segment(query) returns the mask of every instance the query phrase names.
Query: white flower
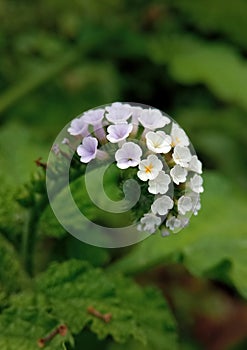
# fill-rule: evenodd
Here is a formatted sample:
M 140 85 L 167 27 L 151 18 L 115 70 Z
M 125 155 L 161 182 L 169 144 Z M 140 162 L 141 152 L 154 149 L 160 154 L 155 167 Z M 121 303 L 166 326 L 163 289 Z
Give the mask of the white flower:
M 149 155 L 147 158 L 147 159 L 141 161 L 139 165 L 139 171 L 137 172 L 137 176 L 143 181 L 152 180 L 156 178 L 161 170 L 162 170 L 163 166 L 162 162 L 160 161 L 156 155 Z
M 169 197 L 165 195 L 155 200 L 153 204 L 151 205 L 151 209 L 154 214 L 165 215 L 167 214 L 170 209 L 172 209 L 172 208 L 174 204 L 173 200 Z
M 169 185 L 171 181 L 170 176 L 165 173 L 164 171 L 160 171 L 157 177 L 153 180 L 149 180 L 149 184 L 148 191 L 153 194 L 159 194 L 157 193 L 164 194 L 168 191 Z
M 196 193 L 202 193 L 204 190 L 202 184 L 203 184 L 203 180 L 201 176 L 196 174 L 190 179 L 190 188 Z
M 178 164 L 171 169 L 170 174 L 173 180 L 173 182 L 177 184 L 178 185 L 179 183 L 183 183 L 187 180 L 186 179 L 188 173 L 186 169 L 182 167 Z
M 155 153 L 167 153 L 170 151 L 171 147 L 171 137 L 164 132 L 162 131 L 153 132 L 151 131 L 146 134 L 146 138 L 147 148 Z
M 87 163 L 91 161 L 92 159 L 96 158 L 98 142 L 99 141 L 95 138 L 90 136 L 83 138 L 82 144 L 78 146 L 77 151 L 78 155 L 81 157 L 80 160 L 83 163 Z
M 130 118 L 131 114 L 131 106 L 127 104 L 123 104 L 121 103 L 118 102 L 114 103 L 110 106 L 106 107 L 106 112 L 107 110 L 106 116 L 107 120 L 112 123 L 117 124 L 126 123 L 126 121 Z
M 201 162 L 195 154 L 194 156 L 192 156 L 191 160 L 187 168 L 188 170 L 193 171 L 199 174 L 202 174 L 202 164 Z
M 190 152 L 189 148 L 181 146 L 177 145 L 179 146 L 175 146 L 172 156 L 175 163 L 178 164 L 183 167 L 188 167 L 189 162 L 190 162 L 192 157 Z
M 115 160 L 116 158 L 118 168 L 123 169 L 125 169 L 129 167 L 133 167 L 137 166 L 140 162 L 140 159 L 142 154 L 142 150 L 139 146 L 132 142 L 127 142 L 123 144 L 123 145 L 115 154 Z
M 185 215 L 184 214 L 192 209 L 192 201 L 190 197 L 186 196 L 182 195 L 184 196 L 181 196 L 178 200 L 177 207 L 178 205 L 178 210 L 179 214 Z
M 169 229 L 173 231 L 178 229 L 183 228 L 187 226 L 189 222 L 189 219 L 186 217 L 179 215 L 177 217 L 173 216 L 169 217 L 166 222 L 166 225 Z
M 172 144 L 171 142 L 172 147 L 174 147 L 178 145 L 181 146 L 189 146 L 190 142 L 188 137 L 182 128 L 179 127 L 178 124 L 173 123 L 171 132 Z
M 154 130 L 158 128 L 161 128 L 170 123 L 170 119 L 167 117 L 162 115 L 162 114 L 158 109 L 154 109 L 148 108 L 150 109 L 144 109 L 142 112 L 140 117 L 139 118 L 140 123 L 146 128 L 152 130 Z
M 114 125 L 110 125 L 107 129 L 108 135 L 107 134 L 107 139 L 112 143 L 116 143 L 120 141 L 125 140 L 129 135 L 132 130 L 133 126 L 132 124 L 118 124 Z
M 166 226 L 171 230 L 173 231 L 174 229 L 182 227 L 181 226 L 181 221 L 177 218 L 178 217 L 172 216 L 168 218 L 166 222 Z
M 197 202 L 194 208 L 193 209 L 193 213 L 196 217 L 198 215 L 198 211 L 202 208 L 201 207 L 200 197 L 199 197 Z
M 83 119 L 83 117 L 79 117 L 81 118 L 76 118 L 73 120 L 72 121 L 69 128 L 68 127 L 68 131 L 71 135 L 75 136 L 79 135 L 83 136 L 83 137 L 88 135 L 88 126 Z
M 151 233 L 151 234 L 155 232 L 157 228 L 161 223 L 161 218 L 156 216 L 155 215 L 151 213 L 146 213 L 148 214 L 144 214 L 140 221 L 141 224 L 138 225 L 137 228 L 139 231 L 145 231 Z

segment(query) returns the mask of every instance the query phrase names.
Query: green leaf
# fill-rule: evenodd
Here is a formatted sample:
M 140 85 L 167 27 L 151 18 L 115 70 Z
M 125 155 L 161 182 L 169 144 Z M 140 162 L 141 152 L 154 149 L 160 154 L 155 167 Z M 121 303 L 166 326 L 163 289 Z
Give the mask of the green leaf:
M 89 329 L 102 340 L 110 336 L 117 342 L 122 343 L 134 339 L 151 349 L 177 349 L 177 343 L 175 322 L 160 292 L 154 288 L 141 288 L 129 279 L 116 275 L 109 275 L 100 269 L 92 268 L 88 263 L 76 260 L 72 260 L 61 264 L 53 263 L 50 268 L 36 279 L 35 293 L 28 292 L 13 296 L 10 300 L 10 306 L 4 309 L 0 317 L 0 345 L 2 350 L 22 349 L 33 350 L 38 339 L 49 333 L 60 324 L 66 324 L 69 330 L 68 335 L 64 338 L 58 335 L 48 344 L 47 349 L 61 349 L 61 344 L 68 340 L 73 345 L 71 334 L 77 335 L 84 329 Z M 110 313 L 112 317 L 108 323 L 88 312 L 88 306 L 94 307 L 101 314 Z M 158 343 L 159 338 L 167 344 L 167 348 L 161 347 Z M 149 307 L 144 309 L 145 305 Z
M 12 293 L 17 291 L 29 285 L 29 280 L 27 276 L 19 259 L 18 255 L 14 249 L 11 243 L 7 241 L 7 240 L 0 232 L 0 255 L 1 259 L 0 270 L 0 289 L 8 293 Z
M 205 181 L 205 192 L 202 197 L 202 210 L 197 217 L 192 219 L 189 226 L 178 234 L 163 238 L 159 236 L 152 236 L 141 243 L 122 259 L 117 262 L 112 267 L 112 271 L 120 271 L 129 274 L 137 273 L 160 264 L 167 264 L 175 262 L 179 262 L 185 265 L 192 274 L 199 276 L 221 280 L 234 286 L 243 297 L 247 298 L 247 284 L 246 275 L 247 253 L 246 200 L 245 194 L 239 192 L 238 188 L 233 183 L 222 176 L 212 173 L 208 173 L 204 175 Z
M 246 91 L 247 71 L 247 66 L 245 61 L 238 52 L 231 47 L 224 44 L 212 44 L 192 36 L 180 35 L 174 35 L 172 36 L 152 39 L 148 45 L 150 46 L 150 57 L 156 63 L 167 64 L 171 75 L 177 82 L 188 85 L 204 84 L 216 97 L 223 101 L 233 103 L 246 110 L 247 110 L 247 95 Z M 165 45 L 166 50 L 162 49 Z
M 46 301 L 43 296 L 38 294 L 34 295 L 25 293 L 12 297 L 11 302 L 12 302 L 11 306 L 3 311 L 0 317 L 0 347 L 4 350 L 31 350 L 38 349 L 37 341 L 46 336 L 62 323 L 49 313 Z M 55 336 L 51 342 L 47 343 L 45 349 L 50 350 L 60 350 L 65 349 L 64 345 L 66 341 L 73 345 L 73 340 L 69 331 L 64 337 L 59 335 Z
M 247 47 L 246 30 L 246 19 L 245 15 L 247 11 L 247 3 L 243 0 L 237 0 L 233 2 L 227 2 L 223 0 L 202 0 L 194 2 L 190 0 L 185 0 L 181 1 L 177 0 L 170 1 L 172 7 L 174 7 L 183 14 L 183 21 L 195 25 L 202 33 L 211 34 L 219 33 L 224 35 L 237 44 L 245 48 Z

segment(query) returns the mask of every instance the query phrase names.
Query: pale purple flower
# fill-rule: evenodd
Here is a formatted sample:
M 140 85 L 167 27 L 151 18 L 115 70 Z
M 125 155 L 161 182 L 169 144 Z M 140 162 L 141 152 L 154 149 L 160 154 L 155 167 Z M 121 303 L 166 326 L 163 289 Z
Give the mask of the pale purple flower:
M 117 124 L 115 125 L 111 125 L 107 128 L 108 136 L 107 134 L 107 139 L 112 143 L 116 143 L 126 139 L 128 137 L 132 130 L 133 126 L 132 124 Z
M 170 209 L 172 209 L 172 208 L 174 204 L 173 200 L 169 197 L 165 195 L 164 195 L 159 198 L 155 200 L 151 206 L 151 209 L 154 214 L 162 215 L 162 216 L 167 214 Z
M 135 137 L 137 133 L 139 124 L 139 117 L 140 117 L 143 110 L 143 108 L 136 106 L 131 106 L 131 123 L 133 126 L 133 128 L 131 134 L 132 137 Z
M 140 117 L 139 118 L 140 123 L 147 129 L 152 130 L 154 130 L 158 128 L 161 128 L 170 123 L 170 119 L 167 117 L 162 115 L 162 114 L 158 109 L 154 109 L 150 108 L 148 109 L 144 109 L 142 112 Z
M 115 158 L 117 162 L 117 167 L 121 169 L 126 169 L 129 167 L 133 167 L 137 166 L 140 162 L 141 154 L 142 156 L 142 151 L 140 147 L 136 144 L 132 142 L 127 142 L 123 144 L 123 145 L 115 154 Z
M 105 110 L 101 108 L 98 109 L 92 110 L 91 110 L 85 113 L 82 117 L 86 124 L 91 125 L 93 125 L 94 131 L 95 136 L 101 141 L 105 141 L 106 139 L 106 135 L 105 130 L 104 130 L 102 121 L 103 121 Z
M 69 129 L 68 127 L 68 131 L 71 135 L 76 136 L 80 135 L 84 137 L 88 135 L 88 126 L 85 122 L 82 115 L 82 117 L 73 119 L 71 123 Z
M 124 104 L 117 102 L 115 103 L 114 103 L 110 106 L 106 107 L 106 112 L 107 110 L 106 117 L 108 121 L 114 124 L 117 124 L 126 123 L 126 121 L 130 118 L 131 114 L 131 106 L 127 104 Z
M 58 144 L 54 144 L 52 147 L 52 150 L 55 155 L 58 155 L 60 152 L 60 148 Z
M 101 109 L 90 110 L 83 115 L 82 117 L 86 124 L 93 125 L 101 125 L 102 120 L 104 116 L 105 110 L 101 108 Z
M 87 163 L 96 158 L 97 152 L 98 140 L 95 138 L 90 136 L 83 138 L 82 144 L 78 146 L 77 151 L 78 155 L 81 157 L 80 160 L 83 163 Z

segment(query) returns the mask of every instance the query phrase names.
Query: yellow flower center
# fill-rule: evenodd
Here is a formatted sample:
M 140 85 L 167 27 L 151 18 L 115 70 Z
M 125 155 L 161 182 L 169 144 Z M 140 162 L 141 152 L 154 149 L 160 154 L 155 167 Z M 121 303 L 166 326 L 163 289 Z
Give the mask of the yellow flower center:
M 145 173 L 151 173 L 152 169 L 153 169 L 153 165 L 151 164 L 147 165 L 149 166 L 145 166 Z

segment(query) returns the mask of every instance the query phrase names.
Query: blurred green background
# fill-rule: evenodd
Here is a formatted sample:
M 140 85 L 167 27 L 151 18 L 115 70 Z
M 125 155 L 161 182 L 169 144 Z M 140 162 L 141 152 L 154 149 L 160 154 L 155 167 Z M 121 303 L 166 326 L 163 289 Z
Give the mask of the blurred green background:
M 71 1 L 57 0 L 40 0 L 34 1 L 0 0 L 0 151 L 1 205 L 0 214 L 2 218 L 1 231 L 10 241 L 14 241 L 13 214 L 17 212 L 15 205 L 11 204 L 12 214 L 5 204 L 11 192 L 18 192 L 21 185 L 29 181 L 30 174 L 37 169 L 34 160 L 40 157 L 45 161 L 53 141 L 60 130 L 73 118 L 87 109 L 116 101 L 137 102 L 157 107 L 175 119 L 187 132 L 204 166 L 205 191 L 202 211 L 189 227 L 172 241 L 152 242 L 147 240 L 116 265 L 118 269 L 128 273 L 139 271 L 151 270 L 148 275 L 138 277 L 143 284 L 150 280 L 160 286 L 170 301 L 180 325 L 182 334 L 193 333 L 202 348 L 214 350 L 229 349 L 246 349 L 247 319 L 247 308 L 244 300 L 247 296 L 247 181 L 247 20 L 247 2 L 243 0 L 159 0 L 106 0 L 100 1 L 78 0 Z M 146 249 L 151 249 L 150 260 L 144 263 L 137 256 L 147 254 Z M 154 266 L 161 265 L 162 260 L 169 264 L 160 270 L 152 270 Z M 208 315 L 208 304 L 217 310 L 216 314 Z M 230 326 L 232 319 L 242 325 L 236 329 Z M 57 243 L 52 240 L 54 257 L 60 256 L 55 247 Z M 49 231 L 44 221 L 41 231 Z M 23 216 L 18 216 L 14 221 L 22 222 Z M 43 260 L 37 271 L 42 270 L 45 264 Z M 191 340 L 189 345 L 183 349 L 192 349 Z M 73 243 L 68 250 L 75 249 Z

